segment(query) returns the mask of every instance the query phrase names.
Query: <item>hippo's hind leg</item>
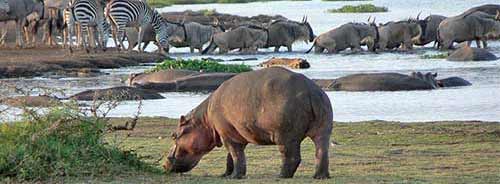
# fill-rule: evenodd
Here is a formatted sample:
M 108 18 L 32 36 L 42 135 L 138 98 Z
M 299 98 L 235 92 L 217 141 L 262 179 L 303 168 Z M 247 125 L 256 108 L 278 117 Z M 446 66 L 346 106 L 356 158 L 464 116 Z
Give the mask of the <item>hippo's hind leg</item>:
M 232 174 L 228 174 L 227 176 L 233 179 L 242 179 L 246 174 L 246 159 L 244 151 L 246 144 L 235 143 L 229 140 L 224 140 L 224 144 L 229 153 L 228 156 L 230 155 L 232 159 L 230 160 L 228 157 L 228 161 L 227 165 L 231 164 L 230 161 L 234 164 L 232 168 L 228 166 L 226 169 L 226 173 L 230 172 L 230 170 L 232 170 Z
M 301 161 L 300 148 L 300 141 L 296 141 L 294 142 L 286 143 L 283 145 L 279 145 L 279 149 L 282 155 L 282 164 L 280 176 L 282 178 L 292 178 L 298 167 Z
M 224 174 L 222 174 L 222 177 L 227 177 L 231 175 L 233 173 L 234 169 L 234 164 L 233 159 L 230 153 L 227 154 L 226 170 Z
M 330 143 L 329 142 L 330 138 L 330 134 L 323 134 L 317 136 L 311 137 L 312 141 L 314 142 L 316 151 L 315 156 L 315 160 L 316 170 L 314 176 L 315 179 L 326 179 L 330 177 L 329 174 L 329 162 L 328 151 Z

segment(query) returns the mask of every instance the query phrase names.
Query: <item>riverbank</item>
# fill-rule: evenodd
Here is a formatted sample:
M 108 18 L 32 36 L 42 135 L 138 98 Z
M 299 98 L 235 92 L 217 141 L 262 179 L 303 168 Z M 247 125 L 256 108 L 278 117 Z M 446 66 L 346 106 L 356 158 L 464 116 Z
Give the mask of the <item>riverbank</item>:
M 222 148 L 217 148 L 203 158 L 196 168 L 189 173 L 180 175 L 174 174 L 170 175 L 146 172 L 137 172 L 106 177 L 80 177 L 57 180 L 55 181 L 114 181 L 118 183 L 218 183 L 312 183 L 392 183 L 396 182 L 451 183 L 467 183 L 478 182 L 491 183 L 500 181 L 500 123 L 495 123 L 471 121 L 410 123 L 404 123 L 377 121 L 351 123 L 335 123 L 332 137 L 338 144 L 331 148 L 330 157 L 330 170 L 332 179 L 323 181 L 317 181 L 312 179 L 314 168 L 314 148 L 311 141 L 305 140 L 302 144 L 302 161 L 294 179 L 279 179 L 280 155 L 276 146 L 261 146 L 249 145 L 246 150 L 248 170 L 247 179 L 237 181 L 224 179 L 217 177 L 224 171 L 226 151 Z M 107 141 L 113 144 L 118 144 L 122 150 L 133 150 L 145 162 L 151 164 L 159 169 L 163 160 L 158 161 L 171 146 L 172 142 L 169 135 L 176 127 L 178 120 L 158 117 L 139 119 L 137 126 L 134 131 L 119 131 L 107 135 Z M 123 124 L 126 119 L 122 118 L 112 118 L 113 124 Z
M 34 49 L 0 49 L 0 78 L 28 77 L 32 77 L 48 75 L 57 75 L 81 77 L 91 73 L 98 73 L 97 69 L 103 69 L 118 68 L 128 66 L 134 66 L 143 63 L 151 63 L 161 61 L 167 57 L 158 54 L 150 53 L 142 53 L 134 52 L 130 53 L 114 51 L 111 49 L 105 52 L 94 53 L 88 54 L 83 51 L 78 51 L 72 54 L 70 54 L 68 49 L 52 48 L 36 48 Z

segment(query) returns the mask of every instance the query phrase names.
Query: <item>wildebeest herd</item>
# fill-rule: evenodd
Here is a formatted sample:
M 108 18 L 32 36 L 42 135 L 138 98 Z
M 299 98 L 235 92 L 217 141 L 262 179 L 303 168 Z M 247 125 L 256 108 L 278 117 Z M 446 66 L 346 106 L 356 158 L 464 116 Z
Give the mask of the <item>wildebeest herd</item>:
M 222 25 L 227 23 L 218 21 L 216 17 L 210 25 L 185 20 L 176 22 L 167 20 L 145 2 L 137 0 L 23 0 L 19 1 L 11 0 L 0 0 L 0 22 L 7 25 L 8 21 L 16 21 L 16 46 L 21 47 L 35 46 L 36 38 L 36 32 L 43 30 L 43 39 L 44 43 L 51 46 L 58 43 L 58 38 L 66 48 L 80 47 L 88 51 L 98 48 L 105 50 L 107 46 L 107 42 L 111 34 L 115 45 L 119 48 L 125 48 L 124 41 L 128 41 L 128 51 L 137 46 L 140 52 L 152 41 L 160 48 L 159 52 L 168 52 L 170 47 L 189 47 L 191 52 L 197 50 L 204 54 L 211 53 L 218 48 L 220 53 L 226 53 L 232 50 L 238 50 L 242 52 L 255 52 L 260 48 L 268 48 L 273 47 L 277 53 L 281 47 L 286 47 L 291 52 L 293 43 L 298 41 L 313 42 L 313 45 L 309 51 L 335 53 L 349 49 L 354 52 L 362 51 L 361 46 L 366 45 L 369 51 L 381 51 L 397 49 L 406 50 L 412 49 L 414 45 L 422 46 L 435 41 L 435 46 L 444 50 L 453 48 L 453 43 L 466 42 L 470 46 L 471 41 L 476 41 L 477 47 L 487 47 L 487 41 L 491 39 L 498 39 L 500 35 L 500 5 L 489 4 L 472 8 L 456 16 L 448 17 L 437 15 L 432 15 L 420 20 L 419 15 L 414 19 L 376 24 L 375 17 L 366 23 L 356 22 L 347 23 L 320 35 L 316 37 L 305 16 L 301 22 L 289 20 L 285 18 L 260 23 L 250 22 L 240 22 L 226 31 Z M 7 26 L 2 25 L 0 43 L 4 44 Z M 211 43 L 207 47 L 203 48 L 207 43 Z
M 349 49 L 353 52 L 360 52 L 365 45 L 369 51 L 375 52 L 398 49 L 409 50 L 415 45 L 423 46 L 435 41 L 435 47 L 445 50 L 453 48 L 454 42 L 467 42 L 457 57 L 473 57 L 481 58 L 489 53 L 482 50 L 470 49 L 471 42 L 475 41 L 478 48 L 487 46 L 487 41 L 500 38 L 500 5 L 484 5 L 470 9 L 459 15 L 451 17 L 431 15 L 423 19 L 418 18 L 377 24 L 375 18 L 369 18 L 367 23 L 347 23 L 316 37 L 306 17 L 300 22 L 284 19 L 258 24 L 246 22 L 226 30 L 216 18 L 211 25 L 194 22 L 181 21 L 177 22 L 168 21 L 143 1 L 135 0 L 70 0 L 66 2 L 46 0 L 0 0 L 0 22 L 12 21 L 16 22 L 16 45 L 20 47 L 32 46 L 36 41 L 36 32 L 43 28 L 44 32 L 43 42 L 50 46 L 58 43 L 56 34 L 62 38 L 63 45 L 71 51 L 77 46 L 88 51 L 106 50 L 108 41 L 111 35 L 116 46 L 120 49 L 125 49 L 124 40 L 128 42 L 130 52 L 136 45 L 141 53 L 152 40 L 158 47 L 159 52 L 168 52 L 170 47 L 189 47 L 191 52 L 197 50 L 203 54 L 212 53 L 218 48 L 220 53 L 226 53 L 236 49 L 242 52 L 257 52 L 259 48 L 273 48 L 277 52 L 283 47 L 292 52 L 292 44 L 298 41 L 313 42 L 312 48 L 307 51 L 336 53 Z M 216 147 L 224 145 L 228 149 L 226 176 L 241 178 L 246 174 L 246 161 L 244 150 L 247 144 L 277 144 L 283 156 L 283 164 L 280 176 L 285 178 L 292 177 L 301 161 L 300 152 L 300 143 L 307 137 L 312 139 L 316 147 L 316 170 L 314 177 L 320 179 L 328 178 L 328 152 L 332 127 L 332 108 L 327 95 L 316 84 L 325 89 L 354 91 L 435 89 L 439 87 L 466 85 L 471 84 L 459 78 L 451 78 L 436 80 L 436 74 L 416 72 L 408 75 L 390 73 L 380 74 L 358 74 L 340 78 L 334 81 L 324 80 L 313 81 L 300 74 L 281 68 L 269 68 L 237 75 L 217 74 L 216 91 L 186 116 L 182 116 L 176 131 L 173 135 L 175 143 L 164 165 L 165 170 L 176 172 L 186 172 L 194 168 L 203 156 Z M 130 85 L 152 86 L 150 82 L 162 77 L 159 73 L 134 75 L 129 80 Z M 179 90 L 183 87 L 181 82 L 177 81 L 160 87 Z M 192 81 L 207 76 L 197 75 L 183 80 Z M 5 37 L 5 29 L 1 33 L 2 44 Z M 389 86 L 385 81 L 396 81 Z

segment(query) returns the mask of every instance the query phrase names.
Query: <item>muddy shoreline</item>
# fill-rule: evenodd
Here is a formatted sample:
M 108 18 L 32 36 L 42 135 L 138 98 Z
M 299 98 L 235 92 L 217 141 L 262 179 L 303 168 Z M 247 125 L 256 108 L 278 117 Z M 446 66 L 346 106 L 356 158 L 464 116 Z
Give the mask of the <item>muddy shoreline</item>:
M 150 63 L 159 62 L 167 57 L 153 53 L 148 53 L 130 52 L 132 53 L 121 52 L 111 49 L 105 52 L 92 53 L 88 54 L 83 51 L 78 51 L 72 54 L 67 49 L 55 48 L 37 48 L 33 49 L 0 49 L 0 78 L 34 77 L 48 75 L 79 76 L 83 76 L 93 73 L 99 75 L 99 69 L 108 69 L 139 65 L 143 63 Z

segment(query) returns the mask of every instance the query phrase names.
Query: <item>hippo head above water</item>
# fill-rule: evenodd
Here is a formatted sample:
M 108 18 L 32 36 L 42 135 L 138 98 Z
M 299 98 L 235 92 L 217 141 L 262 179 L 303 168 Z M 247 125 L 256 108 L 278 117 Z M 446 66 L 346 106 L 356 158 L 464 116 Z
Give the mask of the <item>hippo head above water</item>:
M 425 74 L 423 74 L 420 72 L 412 72 L 411 76 L 415 78 L 421 79 L 422 80 L 428 83 L 435 89 L 439 88 L 440 87 L 439 83 L 436 79 L 437 75 L 437 73 L 433 73 L 429 72 Z
M 216 131 L 202 120 L 206 118 L 198 118 L 194 116 L 186 115 L 189 117 L 181 116 L 179 124 L 176 130 L 172 135 L 173 140 L 175 141 L 175 145 L 170 150 L 166 161 L 163 166 L 167 172 L 171 172 L 180 173 L 187 172 L 194 168 L 201 159 L 203 155 L 207 154 L 210 151 L 217 146 L 218 147 L 223 146 L 219 137 Z

